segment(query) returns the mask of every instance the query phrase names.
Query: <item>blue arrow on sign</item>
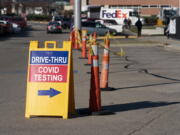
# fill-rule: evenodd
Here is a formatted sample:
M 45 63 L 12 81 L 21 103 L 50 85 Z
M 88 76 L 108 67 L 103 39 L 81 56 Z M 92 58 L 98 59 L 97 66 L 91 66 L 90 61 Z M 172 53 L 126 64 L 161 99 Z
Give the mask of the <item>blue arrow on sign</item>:
M 46 96 L 53 97 L 61 93 L 61 92 L 52 88 L 49 89 L 51 90 L 38 90 L 38 96 Z

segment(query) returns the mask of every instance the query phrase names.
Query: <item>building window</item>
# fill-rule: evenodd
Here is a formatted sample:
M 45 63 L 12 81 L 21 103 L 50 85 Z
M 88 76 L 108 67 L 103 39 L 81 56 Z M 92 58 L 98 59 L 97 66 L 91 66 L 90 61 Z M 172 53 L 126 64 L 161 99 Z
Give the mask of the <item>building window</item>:
M 130 9 L 139 8 L 141 6 L 135 5 L 112 5 L 108 7 L 113 8 L 117 8 Z
M 171 8 L 171 5 L 161 5 L 161 8 Z
M 158 8 L 158 5 L 150 5 L 151 8 Z
M 149 5 L 143 5 L 140 7 L 145 8 L 149 8 Z

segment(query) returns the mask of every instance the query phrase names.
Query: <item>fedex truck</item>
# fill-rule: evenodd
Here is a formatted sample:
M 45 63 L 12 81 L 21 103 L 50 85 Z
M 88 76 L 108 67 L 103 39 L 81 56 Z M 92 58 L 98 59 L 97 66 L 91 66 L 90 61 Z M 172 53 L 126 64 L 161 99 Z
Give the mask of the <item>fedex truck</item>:
M 100 11 L 100 19 L 107 20 L 105 19 L 111 20 L 109 19 L 113 20 L 117 20 L 115 21 L 119 24 L 123 24 L 125 18 L 128 19 L 128 18 L 131 19 L 132 25 L 136 25 L 135 24 L 138 19 L 138 12 L 133 9 L 116 9 L 104 8 L 102 7 Z M 141 17 L 141 21 L 143 21 L 142 19 Z

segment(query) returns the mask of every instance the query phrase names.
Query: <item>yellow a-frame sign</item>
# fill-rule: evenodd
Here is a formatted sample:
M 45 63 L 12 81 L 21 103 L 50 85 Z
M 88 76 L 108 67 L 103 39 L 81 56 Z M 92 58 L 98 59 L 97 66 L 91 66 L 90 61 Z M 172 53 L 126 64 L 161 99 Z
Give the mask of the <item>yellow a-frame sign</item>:
M 71 41 L 63 41 L 63 48 L 57 48 L 57 44 L 56 41 L 45 41 L 45 48 L 38 48 L 38 41 L 31 41 L 30 43 L 29 56 L 28 69 L 27 86 L 26 107 L 25 118 L 29 118 L 32 116 L 61 116 L 67 120 L 69 113 L 75 113 L 74 91 L 73 68 L 72 54 Z M 49 44 L 53 44 L 53 48 L 48 47 Z

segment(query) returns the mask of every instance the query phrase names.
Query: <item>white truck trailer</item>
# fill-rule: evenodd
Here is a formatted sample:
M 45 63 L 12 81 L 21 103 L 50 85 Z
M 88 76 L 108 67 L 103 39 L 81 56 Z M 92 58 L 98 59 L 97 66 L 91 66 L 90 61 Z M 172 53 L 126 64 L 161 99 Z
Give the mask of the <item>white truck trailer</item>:
M 138 15 L 139 16 L 137 11 L 133 9 L 119 9 L 121 8 L 117 9 L 107 8 L 102 7 L 100 11 L 100 19 L 106 20 L 106 19 L 110 20 L 114 20 L 119 24 L 123 24 L 124 22 L 125 17 L 127 19 L 129 18 L 131 21 L 132 25 L 136 25 L 135 24 L 138 19 Z M 143 21 L 142 19 L 141 17 L 141 21 Z

